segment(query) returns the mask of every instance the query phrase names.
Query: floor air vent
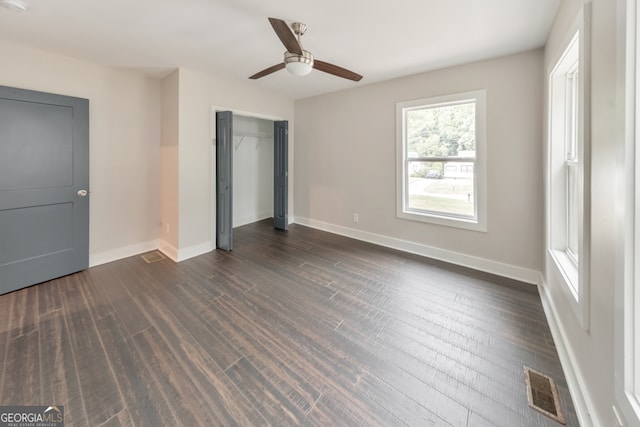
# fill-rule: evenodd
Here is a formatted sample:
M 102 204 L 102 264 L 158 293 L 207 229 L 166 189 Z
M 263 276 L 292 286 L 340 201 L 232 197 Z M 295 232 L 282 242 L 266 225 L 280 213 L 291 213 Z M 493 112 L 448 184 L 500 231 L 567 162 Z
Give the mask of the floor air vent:
M 558 422 L 562 424 L 566 423 L 559 398 L 558 390 L 555 381 L 550 377 L 535 371 L 529 368 L 524 367 L 527 390 L 528 402 L 530 407 L 540 412 Z
M 141 255 L 142 259 L 147 263 L 153 263 L 161 260 L 166 258 L 161 252 L 157 251 L 152 251 Z

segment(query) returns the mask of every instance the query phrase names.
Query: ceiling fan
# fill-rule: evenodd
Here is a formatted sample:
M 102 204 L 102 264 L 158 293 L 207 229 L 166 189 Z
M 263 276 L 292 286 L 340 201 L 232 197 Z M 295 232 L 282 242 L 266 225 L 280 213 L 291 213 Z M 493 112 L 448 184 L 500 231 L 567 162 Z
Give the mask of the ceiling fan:
M 251 79 L 257 79 L 265 76 L 285 68 L 292 74 L 301 76 L 310 73 L 313 68 L 336 76 L 355 81 L 360 81 L 362 76 L 351 71 L 333 64 L 315 59 L 309 51 L 303 49 L 300 40 L 301 36 L 306 32 L 307 27 L 304 23 L 295 22 L 291 24 L 292 32 L 289 28 L 285 21 L 275 18 L 268 18 L 275 32 L 287 50 L 284 54 L 284 62 L 275 65 L 265 69 L 249 77 Z

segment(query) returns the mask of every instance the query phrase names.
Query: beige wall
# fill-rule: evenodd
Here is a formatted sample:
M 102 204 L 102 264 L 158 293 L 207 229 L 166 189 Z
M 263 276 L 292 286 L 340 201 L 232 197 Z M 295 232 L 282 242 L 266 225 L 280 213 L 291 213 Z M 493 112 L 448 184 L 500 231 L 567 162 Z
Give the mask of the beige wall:
M 291 129 L 294 125 L 293 101 L 278 95 L 253 88 L 250 81 L 245 84 L 229 82 L 195 70 L 183 69 L 177 70 L 161 80 L 146 76 L 141 72 L 107 67 L 0 41 L 0 53 L 4 59 L 0 68 L 0 84 L 90 99 L 90 264 L 95 265 L 160 247 L 175 259 L 183 259 L 212 249 L 214 240 L 213 220 L 214 204 L 212 126 L 212 106 L 216 106 L 289 120 Z M 294 135 L 290 135 L 290 174 L 293 170 Z M 290 218 L 293 218 L 293 180 L 290 180 Z
M 160 215 L 161 219 L 160 242 L 159 247 L 163 252 L 176 259 L 179 245 L 178 238 L 179 229 L 178 225 L 179 211 L 178 201 L 179 197 L 179 113 L 179 71 L 176 70 L 162 80 L 162 90 L 161 167 L 161 210 Z
M 156 248 L 159 229 L 160 163 L 160 82 L 133 71 L 105 67 L 0 41 L 0 54 L 2 61 L 0 68 L 0 84 L 15 87 L 90 99 L 90 264 L 95 265 Z
M 585 416 L 582 420 L 584 425 L 611 425 L 614 400 L 614 289 L 617 273 L 615 254 L 623 243 L 617 231 L 615 206 L 620 206 L 625 191 L 614 184 L 618 159 L 622 158 L 624 143 L 616 126 L 619 122 L 616 113 L 616 2 L 611 0 L 592 0 L 591 98 L 591 130 L 592 168 L 591 193 L 590 298 L 588 330 L 580 325 L 559 283 L 551 272 L 549 260 L 545 272 L 543 300 L 548 304 L 547 314 L 555 333 L 556 342 L 563 359 L 563 364 L 568 380 L 573 382 L 574 399 Z M 583 3 L 589 3 L 582 0 L 564 0 L 555 21 L 545 49 L 545 70 L 549 73 L 564 48 L 568 32 Z
M 520 54 L 412 76 L 302 100 L 296 102 L 295 203 L 296 221 L 372 241 L 536 283 L 542 268 L 543 248 L 542 130 L 543 56 L 541 49 Z M 484 233 L 404 220 L 396 217 L 395 106 L 398 102 L 486 88 L 487 103 L 488 199 L 488 231 Z M 352 213 L 359 213 L 358 224 L 352 221 Z
M 178 210 L 177 248 L 172 256 L 181 260 L 212 250 L 215 245 L 215 198 L 213 129 L 212 107 L 288 120 L 291 130 L 294 125 L 294 102 L 280 95 L 255 88 L 250 80 L 245 83 L 231 82 L 197 70 L 181 68 L 178 72 L 178 108 L 170 112 L 170 116 L 178 115 L 178 120 L 177 193 L 171 189 L 172 183 L 168 183 L 163 192 L 163 206 L 176 206 Z M 175 77 L 171 74 L 163 83 L 163 92 L 173 101 L 171 92 L 175 90 Z M 293 174 L 294 137 L 289 134 L 289 174 Z M 293 193 L 294 181 L 289 179 L 289 206 L 290 218 L 293 218 Z M 163 210 L 163 224 L 176 220 L 170 217 L 171 209 Z M 170 165 L 175 159 L 175 152 L 167 156 Z M 170 224 L 172 231 L 175 225 Z

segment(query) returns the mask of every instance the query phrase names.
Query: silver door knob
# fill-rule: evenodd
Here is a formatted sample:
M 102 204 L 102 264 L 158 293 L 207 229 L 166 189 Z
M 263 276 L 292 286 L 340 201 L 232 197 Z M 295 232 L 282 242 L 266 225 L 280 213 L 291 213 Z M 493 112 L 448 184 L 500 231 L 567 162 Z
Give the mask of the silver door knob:
M 77 194 L 79 197 L 83 197 L 87 196 L 88 193 L 87 190 L 82 189 L 77 192 Z

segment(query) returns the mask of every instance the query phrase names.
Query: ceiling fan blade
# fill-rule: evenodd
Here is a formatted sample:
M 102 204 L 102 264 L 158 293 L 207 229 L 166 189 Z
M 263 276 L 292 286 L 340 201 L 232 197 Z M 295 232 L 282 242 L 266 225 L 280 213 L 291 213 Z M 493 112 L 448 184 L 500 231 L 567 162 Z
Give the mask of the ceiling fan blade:
M 337 66 L 333 64 L 322 61 L 315 59 L 314 62 L 314 68 L 321 71 L 347 79 L 352 80 L 357 82 L 361 80 L 363 76 L 341 67 Z
M 274 30 L 288 52 L 294 53 L 300 55 L 302 54 L 302 49 L 298 41 L 293 33 L 289 28 L 285 21 L 275 18 L 268 18 Z
M 257 79 L 265 76 L 275 72 L 286 67 L 284 63 L 280 63 L 273 66 L 267 68 L 249 77 L 249 79 Z

